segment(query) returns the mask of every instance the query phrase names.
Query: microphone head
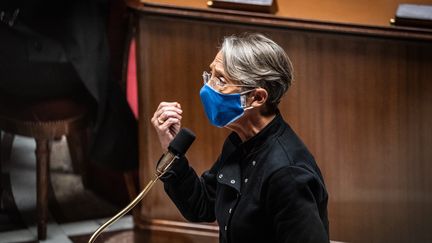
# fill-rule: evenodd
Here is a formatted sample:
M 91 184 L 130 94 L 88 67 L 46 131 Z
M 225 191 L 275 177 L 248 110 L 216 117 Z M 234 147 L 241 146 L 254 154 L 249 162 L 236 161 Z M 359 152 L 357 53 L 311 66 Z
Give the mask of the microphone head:
M 176 136 L 171 142 L 168 147 L 168 150 L 174 153 L 175 155 L 180 156 L 184 155 L 191 145 L 195 139 L 196 137 L 194 133 L 190 130 L 187 128 L 182 128 Z

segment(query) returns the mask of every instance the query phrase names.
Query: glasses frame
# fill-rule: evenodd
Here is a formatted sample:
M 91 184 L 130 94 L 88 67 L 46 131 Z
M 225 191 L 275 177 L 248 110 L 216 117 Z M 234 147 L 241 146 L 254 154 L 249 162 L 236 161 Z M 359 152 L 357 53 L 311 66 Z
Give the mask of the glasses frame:
M 230 84 L 222 83 L 222 81 L 217 77 L 212 77 L 212 74 L 211 74 L 206 71 L 204 71 L 202 75 L 203 77 L 203 83 L 206 84 L 207 84 L 213 87 L 219 87 L 221 90 L 227 87 L 245 87 L 256 88 L 259 87 L 254 85 L 238 84 Z M 215 85 L 213 85 L 210 83 L 212 80 L 216 80 Z

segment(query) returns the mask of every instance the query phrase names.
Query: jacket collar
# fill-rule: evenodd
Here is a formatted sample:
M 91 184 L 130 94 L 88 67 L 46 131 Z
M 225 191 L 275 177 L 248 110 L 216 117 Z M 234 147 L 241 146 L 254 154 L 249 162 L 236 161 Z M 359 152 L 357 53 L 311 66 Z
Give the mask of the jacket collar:
M 262 149 L 278 135 L 283 129 L 280 129 L 283 127 L 284 121 L 281 115 L 278 113 L 275 117 L 269 124 L 253 137 L 245 142 L 242 142 L 239 136 L 234 132 L 229 135 L 228 140 L 231 148 L 228 156 L 223 156 L 226 158 L 217 176 L 218 182 L 226 185 L 233 188 L 239 192 L 241 188 L 241 170 L 240 163 L 244 161 L 246 157 L 249 158 Z M 224 148 L 224 152 L 226 152 Z
M 248 140 L 242 143 L 240 138 L 235 132 L 231 133 L 229 137 L 234 145 L 239 149 L 240 149 L 245 153 L 253 153 L 259 150 L 276 136 L 277 136 L 281 127 L 284 122 L 282 117 L 280 113 L 278 113 L 273 120 L 254 136 Z

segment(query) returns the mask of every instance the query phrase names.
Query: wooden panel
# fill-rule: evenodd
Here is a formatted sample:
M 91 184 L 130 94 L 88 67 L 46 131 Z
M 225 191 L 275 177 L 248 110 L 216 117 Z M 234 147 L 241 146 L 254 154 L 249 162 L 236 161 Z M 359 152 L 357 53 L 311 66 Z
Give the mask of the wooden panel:
M 182 121 L 184 127 L 191 128 L 198 137 L 187 154 L 192 164 L 199 174 L 213 163 L 221 149 L 221 144 L 227 132 L 213 128 L 207 121 L 199 97 L 199 91 L 202 85 L 202 72 L 207 69 L 217 50 L 218 42 L 221 38 L 215 37 L 222 35 L 221 28 L 216 29 L 191 24 L 187 21 L 180 21 L 176 19 L 167 19 L 156 17 L 141 17 L 140 22 L 139 44 L 140 56 L 139 65 L 140 93 L 140 117 L 145 117 L 141 124 L 140 136 L 144 150 L 141 159 L 144 163 L 144 167 L 141 171 L 146 174 L 141 178 L 149 179 L 154 170 L 154 165 L 153 161 L 157 161 L 162 152 L 155 132 L 150 123 L 149 119 L 161 101 L 178 101 L 186 113 Z M 157 190 L 150 191 L 152 199 L 145 202 L 144 213 L 150 218 L 173 219 L 171 215 L 176 215 L 175 220 L 182 220 L 177 210 L 169 200 L 159 184 Z
M 142 13 L 139 19 L 138 47 L 139 51 L 140 110 L 141 182 L 143 187 L 153 174 L 155 163 L 161 154 L 156 134 L 150 124 L 150 119 L 160 101 L 179 101 L 184 111 L 183 126 L 191 128 L 198 136 L 187 155 L 198 174 L 209 168 L 218 155 L 227 131 L 213 127 L 206 120 L 199 98 L 202 71 L 207 69 L 217 51 L 223 36 L 247 31 L 265 33 L 281 45 L 293 60 L 295 71 L 295 83 L 281 104 L 282 113 L 313 153 L 324 174 L 330 196 L 329 209 L 331 240 L 354 242 L 432 242 L 432 179 L 429 175 L 431 170 L 432 118 L 432 46 L 430 42 L 413 41 L 301 30 L 277 27 L 261 27 L 245 24 Z M 141 214 L 144 222 L 153 220 L 184 221 L 159 184 L 144 201 Z
M 359 38 L 339 36 L 310 35 L 296 38 L 304 39 L 284 46 L 291 53 L 297 74 L 296 83 L 282 106 L 288 120 L 313 152 L 324 174 L 330 195 L 329 213 L 332 239 L 359 242 L 427 242 L 432 240 L 429 230 L 432 224 L 432 202 L 431 192 L 432 180 L 428 175 L 432 168 L 431 162 L 432 151 L 428 145 L 432 143 L 432 130 L 428 124 L 432 124 L 432 102 L 431 63 L 432 49 L 430 45 L 383 40 L 371 40 Z

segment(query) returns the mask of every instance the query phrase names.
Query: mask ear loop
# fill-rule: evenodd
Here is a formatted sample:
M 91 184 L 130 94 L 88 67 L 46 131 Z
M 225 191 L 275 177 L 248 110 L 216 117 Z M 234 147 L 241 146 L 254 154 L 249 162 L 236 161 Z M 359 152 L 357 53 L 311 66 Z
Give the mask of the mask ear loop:
M 240 96 L 241 106 L 245 111 L 250 109 L 255 108 L 251 106 L 247 106 L 247 98 L 246 94 L 251 92 L 255 90 L 256 89 L 250 89 L 252 90 L 248 90 L 240 93 Z

